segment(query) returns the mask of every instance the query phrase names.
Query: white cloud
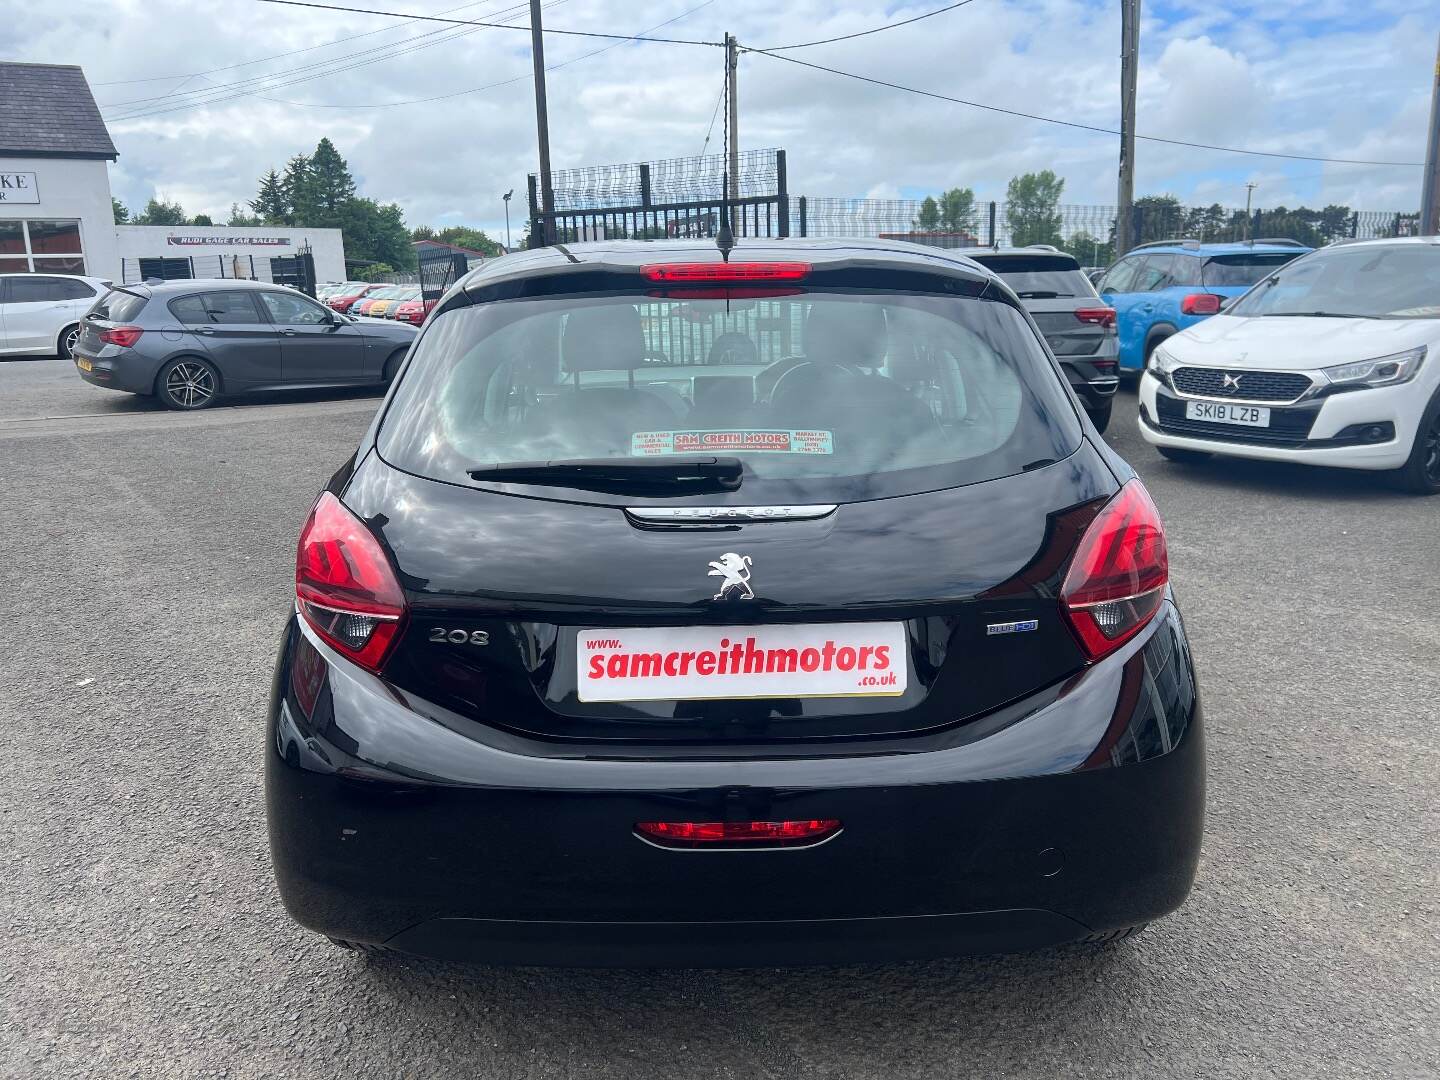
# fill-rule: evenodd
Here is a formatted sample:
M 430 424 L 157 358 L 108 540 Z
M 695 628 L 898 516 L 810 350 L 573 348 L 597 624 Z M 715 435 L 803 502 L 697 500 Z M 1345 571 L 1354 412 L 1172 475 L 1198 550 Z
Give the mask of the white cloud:
M 0 0 L 11 58 L 83 64 L 92 83 L 203 71 L 297 50 L 305 51 L 192 79 L 95 86 L 111 117 L 172 104 L 259 88 L 266 97 L 340 108 L 301 107 L 248 97 L 111 124 L 121 157 L 111 174 L 116 194 L 135 207 L 158 190 L 218 219 L 253 195 L 257 176 L 328 135 L 346 156 L 365 194 L 404 206 L 408 222 L 466 222 L 503 232 L 501 192 L 516 188 L 512 211 L 517 233 L 535 152 L 528 35 L 520 31 L 468 29 L 270 6 L 247 0 L 218 5 L 168 0 L 76 0 L 60 9 Z M 1295 153 L 1418 162 L 1423 146 L 1435 27 L 1406 0 L 1378 0 L 1361 11 L 1345 0 L 1186 0 L 1143 22 L 1140 132 Z M 1015 172 L 1051 167 L 1067 179 L 1066 201 L 1110 204 L 1114 198 L 1116 139 L 905 94 L 753 54 L 742 58 L 740 96 L 743 145 L 787 147 L 791 191 L 817 195 L 885 197 L 961 184 L 997 199 Z M 796 58 L 994 105 L 1112 128 L 1119 118 L 1118 12 L 1108 0 L 978 0 L 969 6 L 894 31 L 793 53 Z M 557 167 L 691 155 L 700 150 L 721 83 L 720 49 L 628 43 L 550 73 L 553 158 Z M 1414 207 L 1420 171 L 1282 162 L 1142 142 L 1138 154 L 1138 190 L 1243 204 L 1245 180 L 1257 180 L 1258 204 L 1340 201 L 1375 209 Z M 925 11 L 940 0 L 801 0 L 786 4 L 739 0 L 712 3 L 658 33 L 715 40 L 730 29 L 746 43 L 770 46 L 852 32 Z M 549 26 L 631 34 L 694 7 L 700 0 L 656 0 L 640 10 L 608 0 L 563 0 L 546 11 Z M 547 40 L 547 61 L 561 64 L 608 42 L 556 36 Z M 355 107 L 447 93 L 517 77 L 521 80 L 483 92 L 394 108 Z M 524 18 L 512 0 L 467 3 L 456 16 Z M 382 6 L 429 12 L 450 4 L 387 0 Z

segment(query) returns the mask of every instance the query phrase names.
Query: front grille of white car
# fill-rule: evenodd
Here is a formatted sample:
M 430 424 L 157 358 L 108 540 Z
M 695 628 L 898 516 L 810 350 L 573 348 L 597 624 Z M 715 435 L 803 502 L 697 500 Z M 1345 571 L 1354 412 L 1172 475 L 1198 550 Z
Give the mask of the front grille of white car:
M 1181 367 L 1172 372 L 1171 377 L 1176 391 L 1183 395 L 1216 399 L 1284 403 L 1293 403 L 1313 387 L 1313 380 L 1304 373 L 1189 367 Z

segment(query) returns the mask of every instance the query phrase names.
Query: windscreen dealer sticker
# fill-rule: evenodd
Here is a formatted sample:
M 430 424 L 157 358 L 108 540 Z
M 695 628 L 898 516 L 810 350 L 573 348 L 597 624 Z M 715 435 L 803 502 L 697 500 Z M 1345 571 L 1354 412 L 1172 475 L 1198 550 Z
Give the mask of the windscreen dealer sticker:
M 689 453 L 758 452 L 833 455 L 833 437 L 830 431 L 781 429 L 733 429 L 729 430 L 702 430 L 637 432 L 632 435 L 631 456 L 652 456 Z
M 904 625 L 899 622 L 798 625 L 597 629 L 581 630 L 577 638 L 578 698 L 583 702 L 849 696 L 898 696 L 906 690 L 908 675 Z

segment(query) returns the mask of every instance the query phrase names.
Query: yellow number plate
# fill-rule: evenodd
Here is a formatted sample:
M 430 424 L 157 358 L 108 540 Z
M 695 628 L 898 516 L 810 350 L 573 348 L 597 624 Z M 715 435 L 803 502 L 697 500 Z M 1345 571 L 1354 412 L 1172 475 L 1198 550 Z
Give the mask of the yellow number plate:
M 91 361 L 83 357 L 78 356 L 74 358 L 77 365 L 81 370 L 88 372 L 92 371 L 93 369 Z

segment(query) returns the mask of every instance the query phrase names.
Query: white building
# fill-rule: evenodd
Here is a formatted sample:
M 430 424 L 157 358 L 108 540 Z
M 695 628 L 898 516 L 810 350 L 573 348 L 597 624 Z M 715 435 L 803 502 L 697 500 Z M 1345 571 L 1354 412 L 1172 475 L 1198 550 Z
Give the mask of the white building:
M 152 277 L 240 277 L 273 280 L 280 268 L 270 260 L 308 251 L 314 256 L 317 281 L 346 280 L 341 230 L 286 227 L 115 226 L 107 167 L 118 155 L 80 67 L 65 65 L 0 63 L 0 271 L 85 274 L 117 281 L 137 281 Z

